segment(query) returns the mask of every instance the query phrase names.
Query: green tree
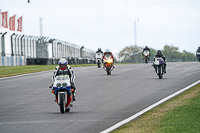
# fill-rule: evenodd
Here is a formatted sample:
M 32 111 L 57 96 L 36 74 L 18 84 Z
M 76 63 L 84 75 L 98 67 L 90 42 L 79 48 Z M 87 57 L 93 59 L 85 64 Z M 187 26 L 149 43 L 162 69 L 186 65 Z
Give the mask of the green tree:
M 122 63 L 144 63 L 143 56 L 142 57 L 142 52 L 143 48 L 142 47 L 134 46 L 128 46 L 130 47 L 125 47 L 124 49 L 120 51 L 118 55 L 119 59 L 123 60 L 120 62 Z M 150 59 L 152 62 L 154 55 L 155 57 L 156 52 L 156 50 L 151 48 L 150 48 L 151 52 L 151 56 Z
M 163 49 L 162 51 L 166 58 L 168 62 L 179 62 L 192 61 L 196 61 L 196 56 L 192 53 L 188 52 L 184 50 L 182 53 L 180 52 L 178 47 L 174 47 L 172 44 L 171 46 L 166 44 Z M 143 48 L 142 47 L 134 46 L 125 47 L 125 48 L 119 52 L 118 57 L 122 60 L 121 63 L 136 63 L 136 62 L 140 63 L 144 63 L 143 57 L 141 51 L 142 53 Z M 151 52 L 150 61 L 153 61 L 153 59 L 157 53 L 157 50 L 150 48 Z M 138 54 L 135 54 L 136 53 Z
M 179 62 L 190 61 L 194 61 L 195 55 L 192 53 L 190 53 L 184 50 L 183 53 L 180 52 L 178 47 L 174 47 L 173 45 L 169 46 L 170 45 L 165 45 L 164 48 L 163 53 L 167 59 L 168 62 Z

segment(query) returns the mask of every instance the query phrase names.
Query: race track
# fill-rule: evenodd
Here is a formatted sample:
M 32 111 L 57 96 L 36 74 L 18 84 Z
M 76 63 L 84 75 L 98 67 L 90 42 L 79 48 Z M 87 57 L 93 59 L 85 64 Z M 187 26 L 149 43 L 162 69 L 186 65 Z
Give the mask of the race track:
M 116 65 L 111 75 L 107 75 L 105 71 L 101 68 L 97 68 L 97 66 L 87 67 L 75 67 L 73 68 L 77 78 L 76 79 L 77 92 L 76 96 L 77 100 L 74 104 L 74 106 L 69 113 L 60 114 L 59 106 L 54 102 L 54 96 L 51 92 L 51 89 L 48 88 L 51 83 L 51 78 L 53 71 L 41 72 L 22 76 L 3 79 L 0 79 L 0 132 L 5 133 L 86 133 L 98 133 L 131 116 L 156 102 L 173 93 L 191 84 L 200 79 L 200 62 L 190 62 L 186 63 L 167 63 L 167 73 L 162 80 L 155 74 L 151 64 L 140 64 L 120 65 Z

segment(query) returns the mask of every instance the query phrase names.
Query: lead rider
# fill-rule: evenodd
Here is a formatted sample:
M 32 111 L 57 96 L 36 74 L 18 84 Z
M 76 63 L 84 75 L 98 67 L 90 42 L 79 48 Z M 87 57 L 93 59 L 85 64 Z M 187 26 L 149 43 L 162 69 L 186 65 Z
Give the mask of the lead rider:
M 156 54 L 153 60 L 154 62 L 155 60 L 155 58 L 161 57 L 164 61 L 164 71 L 162 72 L 166 73 L 166 59 L 164 55 L 163 55 L 161 50 L 158 50 L 157 52 L 157 56 Z M 154 68 L 156 72 L 156 68 L 154 64 L 152 65 Z
M 55 68 L 54 73 L 52 77 L 52 85 L 48 88 L 52 88 L 53 86 L 54 81 L 55 83 L 55 77 L 59 75 L 69 75 L 71 84 L 71 88 L 74 89 L 73 94 L 73 101 L 76 101 L 75 95 L 76 89 L 74 82 L 75 84 L 75 78 L 76 78 L 73 72 L 73 70 L 68 64 L 68 62 L 65 58 L 61 58 L 58 63 L 58 66 Z

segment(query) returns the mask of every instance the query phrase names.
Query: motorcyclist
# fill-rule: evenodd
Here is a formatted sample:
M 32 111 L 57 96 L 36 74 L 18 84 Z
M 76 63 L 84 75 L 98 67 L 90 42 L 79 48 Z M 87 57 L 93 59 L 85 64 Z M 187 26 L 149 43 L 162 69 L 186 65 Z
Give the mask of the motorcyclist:
M 142 56 L 144 56 L 144 51 L 147 50 L 149 51 L 149 56 L 151 56 L 151 52 L 149 48 L 147 47 L 149 46 L 145 46 L 145 47 L 142 52 Z
M 114 61 L 114 57 L 112 53 L 112 51 L 111 53 L 109 49 L 106 49 L 104 53 L 102 59 L 102 63 L 104 58 L 107 54 L 111 55 L 111 56 L 113 60 L 113 63 Z M 113 64 L 113 68 L 115 68 L 114 65 L 114 63 Z
M 55 77 L 59 75 L 65 75 L 65 74 L 69 75 L 71 84 L 71 88 L 74 89 L 73 94 L 72 92 L 73 96 L 73 101 L 76 101 L 75 95 L 76 91 L 76 88 L 74 82 L 75 84 L 75 78 L 76 78 L 74 74 L 73 69 L 68 65 L 68 61 L 64 58 L 61 58 L 58 63 L 58 66 L 55 68 L 54 73 L 52 77 L 52 85 L 48 88 L 52 88 L 53 86 L 54 81 L 55 83 Z
M 101 48 L 97 48 L 99 49 L 96 51 L 94 55 L 94 59 L 96 59 L 96 53 L 100 53 L 103 54 L 103 50 L 102 52 Z
M 199 46 L 196 52 L 200 52 L 200 46 Z
M 162 72 L 166 73 L 166 59 L 164 55 L 163 55 L 161 50 L 158 50 L 157 53 L 154 58 L 153 61 L 155 61 L 155 58 L 162 57 L 162 58 L 164 61 L 164 71 Z M 156 69 L 154 64 L 153 63 L 153 67 Z
M 102 53 L 103 55 L 103 50 L 102 52 L 101 48 L 97 48 L 99 49 L 94 53 Z
M 196 53 L 200 53 L 200 46 L 199 46 L 196 52 Z M 196 54 L 196 58 L 197 57 L 200 55 Z

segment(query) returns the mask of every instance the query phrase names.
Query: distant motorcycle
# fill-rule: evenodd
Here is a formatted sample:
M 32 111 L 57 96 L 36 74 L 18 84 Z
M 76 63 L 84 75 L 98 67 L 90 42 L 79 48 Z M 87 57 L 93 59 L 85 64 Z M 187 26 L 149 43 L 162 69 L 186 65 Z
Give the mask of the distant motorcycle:
M 104 69 L 107 73 L 107 75 L 110 75 L 112 70 L 113 70 L 114 67 L 112 66 L 114 65 L 113 62 L 114 64 L 112 56 L 108 54 L 108 56 L 107 54 L 104 58 L 104 68 L 103 66 Z
M 159 57 L 154 59 L 156 60 L 154 61 L 152 66 L 154 66 L 155 70 L 155 71 L 157 74 L 160 80 L 161 78 L 162 80 L 164 73 L 164 62 L 163 58 Z
M 69 112 L 70 110 L 70 108 L 73 104 L 73 99 L 72 101 L 73 97 L 72 92 L 74 91 L 71 87 L 69 75 L 59 75 L 61 76 L 56 76 L 54 84 L 53 83 L 53 88 L 52 93 L 56 94 L 55 95 L 56 101 L 57 103 L 60 107 L 60 112 L 62 113 Z
M 151 53 L 147 50 L 146 49 L 143 53 L 145 61 L 145 63 L 148 63 L 149 59 L 149 54 Z
M 95 58 L 96 56 L 96 61 L 98 68 L 100 68 L 102 63 L 102 53 L 96 53 Z
M 196 55 L 197 58 L 200 63 L 200 52 L 197 52 Z

